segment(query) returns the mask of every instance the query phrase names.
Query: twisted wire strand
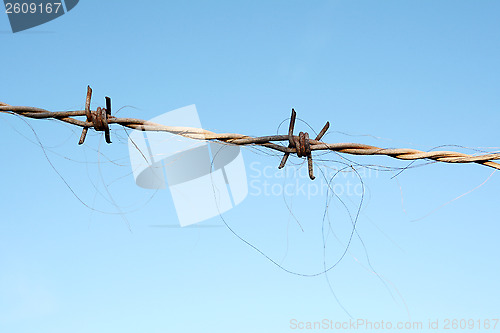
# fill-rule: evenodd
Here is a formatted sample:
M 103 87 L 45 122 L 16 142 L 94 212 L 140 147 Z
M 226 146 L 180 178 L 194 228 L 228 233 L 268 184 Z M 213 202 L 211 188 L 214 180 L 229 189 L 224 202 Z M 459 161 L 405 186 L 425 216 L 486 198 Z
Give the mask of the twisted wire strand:
M 274 142 L 291 141 L 298 142 L 301 138 L 295 135 L 276 135 L 256 137 L 234 133 L 217 133 L 199 128 L 188 127 L 170 126 L 159 124 L 145 120 L 132 118 L 121 118 L 110 116 L 106 119 L 109 125 L 114 124 L 135 130 L 165 132 L 197 140 L 214 140 L 224 143 L 235 145 L 258 145 L 287 154 L 301 154 L 301 146 L 296 147 L 291 144 L 285 147 Z M 326 143 L 313 139 L 308 139 L 308 147 L 309 151 L 327 150 L 354 155 L 383 155 L 402 160 L 412 160 L 427 159 L 447 163 L 476 163 L 500 170 L 500 164 L 493 161 L 500 159 L 500 153 L 495 153 L 479 155 L 472 155 L 451 151 L 440 151 L 426 152 L 414 149 L 400 148 L 383 148 L 357 143 Z M 66 111 L 59 111 L 53 112 L 41 108 L 21 106 L 13 106 L 0 102 L 0 112 L 14 114 L 35 119 L 54 119 L 84 128 L 95 128 L 94 123 L 73 118 L 73 117 L 86 116 L 86 110 Z

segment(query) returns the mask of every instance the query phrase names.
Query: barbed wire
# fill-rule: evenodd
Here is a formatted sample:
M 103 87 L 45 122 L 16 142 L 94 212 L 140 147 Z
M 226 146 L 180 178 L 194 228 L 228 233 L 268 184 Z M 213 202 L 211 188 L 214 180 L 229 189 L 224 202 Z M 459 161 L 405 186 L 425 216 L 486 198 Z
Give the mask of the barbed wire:
M 217 133 L 199 128 L 164 125 L 140 119 L 115 117 L 111 115 L 111 98 L 105 97 L 107 107 L 94 110 L 90 108 L 92 93 L 92 89 L 88 86 L 85 106 L 85 110 L 67 111 L 49 111 L 41 108 L 21 106 L 14 106 L 0 102 L 0 112 L 15 114 L 34 119 L 54 119 L 84 128 L 78 144 L 83 144 L 89 129 L 105 132 L 105 139 L 107 143 L 111 143 L 110 131 L 109 126 L 114 124 L 135 130 L 165 132 L 197 140 L 213 140 L 232 145 L 258 145 L 284 153 L 279 169 L 284 167 L 290 154 L 295 154 L 299 157 L 307 158 L 310 179 L 314 179 L 312 151 L 327 150 L 354 155 L 383 155 L 402 160 L 414 160 L 427 159 L 447 163 L 475 163 L 500 170 L 500 164 L 493 161 L 500 159 L 500 153 L 494 153 L 478 155 L 472 155 L 451 151 L 438 151 L 426 152 L 414 149 L 400 148 L 383 148 L 357 143 L 326 143 L 320 140 L 330 127 L 328 121 L 315 139 L 310 139 L 308 132 L 300 132 L 299 135 L 294 135 L 294 129 L 296 117 L 296 111 L 292 109 L 288 135 L 276 135 L 256 137 L 234 133 Z M 274 143 L 288 141 L 288 147 Z M 86 116 L 86 121 L 73 118 L 73 117 Z

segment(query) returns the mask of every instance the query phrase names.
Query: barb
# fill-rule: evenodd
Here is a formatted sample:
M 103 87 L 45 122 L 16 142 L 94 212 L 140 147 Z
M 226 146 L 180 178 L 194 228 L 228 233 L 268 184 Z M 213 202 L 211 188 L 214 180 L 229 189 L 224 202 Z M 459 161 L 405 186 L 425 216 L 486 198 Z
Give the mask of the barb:
M 105 97 L 106 103 L 106 108 L 102 108 L 98 107 L 96 111 L 91 111 L 90 108 L 92 94 L 92 90 L 89 85 L 87 88 L 87 94 L 85 108 L 85 113 L 87 118 L 87 122 L 92 123 L 92 127 L 97 131 L 105 131 L 105 139 L 108 144 L 111 143 L 109 126 L 108 123 L 108 118 L 111 114 L 111 101 L 109 97 Z M 87 134 L 89 126 L 85 126 L 82 131 L 82 133 L 79 141 L 79 145 L 83 144 Z
M 283 168 L 291 154 L 307 158 L 310 179 L 314 179 L 312 152 L 318 150 L 327 150 L 354 155 L 383 155 L 402 160 L 413 160 L 426 159 L 448 163 L 475 163 L 500 170 L 500 164 L 493 161 L 500 159 L 500 153 L 477 155 L 471 155 L 450 151 L 443 151 L 425 152 L 413 149 L 398 149 L 382 148 L 356 143 L 325 143 L 320 141 L 330 126 L 328 121 L 314 140 L 310 139 L 307 132 L 300 132 L 298 136 L 293 135 L 296 117 L 296 111 L 292 109 L 288 135 L 279 135 L 256 137 L 233 133 L 216 133 L 199 128 L 171 126 L 163 125 L 140 119 L 130 118 L 119 118 L 111 115 L 111 99 L 106 96 L 106 108 L 98 108 L 93 112 L 90 107 L 92 92 L 91 88 L 87 86 L 87 94 L 85 110 L 67 111 L 60 111 L 54 112 L 39 108 L 22 106 L 13 106 L 0 102 L 0 112 L 15 114 L 34 119 L 54 119 L 74 125 L 79 126 L 83 128 L 79 144 L 83 144 L 88 130 L 92 128 L 97 131 L 104 131 L 106 142 L 111 143 L 109 125 L 114 124 L 136 130 L 166 132 L 198 140 L 212 140 L 235 145 L 257 145 L 285 153 L 278 168 Z M 274 142 L 288 141 L 288 148 Z M 86 116 L 86 121 L 73 118 Z
M 307 157 L 308 165 L 309 176 L 311 180 L 314 180 L 315 178 L 313 170 L 313 165 L 309 135 L 307 132 L 300 132 L 298 138 L 293 135 L 294 128 L 296 117 L 296 112 L 292 107 L 292 112 L 289 129 L 288 140 L 289 142 L 288 149 L 295 148 L 298 157 Z M 329 122 L 327 122 L 314 141 L 319 141 L 327 131 L 329 127 Z M 278 168 L 280 169 L 284 167 L 290 154 L 291 153 L 286 151 Z

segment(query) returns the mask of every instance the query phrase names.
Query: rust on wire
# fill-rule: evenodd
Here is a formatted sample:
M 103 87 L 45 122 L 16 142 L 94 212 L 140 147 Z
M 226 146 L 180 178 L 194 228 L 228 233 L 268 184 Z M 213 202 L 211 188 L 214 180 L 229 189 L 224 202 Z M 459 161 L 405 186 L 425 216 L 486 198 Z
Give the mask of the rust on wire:
M 109 126 L 108 123 L 108 118 L 111 114 L 111 101 L 109 97 L 105 97 L 106 103 L 106 108 L 98 107 L 95 112 L 90 109 L 92 93 L 92 90 L 90 86 L 88 86 L 85 107 L 85 114 L 87 119 L 87 123 L 91 124 L 91 126 L 84 126 L 79 142 L 80 145 L 84 143 L 89 128 L 92 127 L 97 131 L 105 131 L 105 139 L 108 144 L 111 143 Z
M 293 132 L 295 125 L 295 120 L 297 117 L 297 112 L 295 112 L 295 109 L 292 109 L 292 115 L 290 118 L 290 126 L 288 130 L 288 149 L 295 148 L 295 152 L 297 155 L 297 157 L 307 157 L 307 167 L 309 171 L 309 177 L 311 180 L 315 180 L 313 165 L 312 155 L 311 148 L 311 144 L 309 140 L 309 134 L 306 132 L 300 132 L 298 137 L 294 136 Z M 326 122 L 325 126 L 323 128 L 316 137 L 315 141 L 319 141 L 330 127 L 330 123 Z M 290 152 L 285 152 L 278 168 L 280 169 L 284 167 L 289 155 L 290 157 Z
M 292 107 L 292 112 L 290 120 L 288 139 L 289 142 L 288 149 L 295 148 L 295 152 L 298 157 L 307 157 L 309 176 L 311 180 L 315 179 L 313 168 L 312 154 L 309 136 L 308 132 L 300 132 L 298 137 L 293 135 L 296 117 L 296 112 Z M 315 141 L 319 141 L 324 135 L 330 126 L 328 121 L 316 137 Z M 284 167 L 291 152 L 285 152 L 280 164 L 278 168 L 280 169 Z
M 314 140 L 310 139 L 309 134 L 301 131 L 298 136 L 293 135 L 296 118 L 296 111 L 292 109 L 289 127 L 288 135 L 279 135 L 255 137 L 234 133 L 216 133 L 199 128 L 162 125 L 141 119 L 127 118 L 118 118 L 111 115 L 111 101 L 110 97 L 105 98 L 106 104 L 105 108 L 98 107 L 95 111 L 91 110 L 92 89 L 88 86 L 85 106 L 85 110 L 53 112 L 40 108 L 21 106 L 14 106 L 0 102 L 0 112 L 14 114 L 35 119 L 54 119 L 84 128 L 78 144 L 83 144 L 90 128 L 104 132 L 106 142 L 111 144 L 109 124 L 116 124 L 126 128 L 137 130 L 166 132 L 197 140 L 216 140 L 223 143 L 234 145 L 257 145 L 284 153 L 279 168 L 283 168 L 291 153 L 300 158 L 307 158 L 309 177 L 314 180 L 312 152 L 316 150 L 328 150 L 340 153 L 355 155 L 383 155 L 402 160 L 413 160 L 424 159 L 447 163 L 476 163 L 500 170 L 500 164 L 495 161 L 500 159 L 500 153 L 492 153 L 480 155 L 471 155 L 450 151 L 434 151 L 426 152 L 413 149 L 389 149 L 356 143 L 326 143 L 321 140 L 329 128 L 330 125 L 328 121 Z M 74 119 L 79 116 L 86 117 L 86 121 Z M 288 141 L 288 147 L 276 143 Z

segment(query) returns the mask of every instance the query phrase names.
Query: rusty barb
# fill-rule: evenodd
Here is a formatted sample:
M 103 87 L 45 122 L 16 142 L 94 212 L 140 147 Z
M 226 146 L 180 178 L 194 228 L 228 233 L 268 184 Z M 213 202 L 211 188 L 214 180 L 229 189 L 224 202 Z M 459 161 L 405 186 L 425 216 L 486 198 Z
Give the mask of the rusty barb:
M 197 140 L 215 140 L 225 144 L 245 146 L 260 146 L 284 153 L 279 168 L 283 168 L 291 154 L 296 154 L 298 158 L 306 157 L 308 162 L 309 178 L 314 179 L 312 154 L 314 150 L 327 150 L 343 154 L 360 155 L 383 155 L 406 161 L 423 159 L 447 163 L 476 163 L 500 170 L 500 164 L 495 161 L 500 159 L 500 153 L 487 153 L 471 155 L 452 151 L 430 151 L 426 152 L 414 149 L 398 148 L 383 148 L 357 143 L 327 143 L 320 141 L 330 127 L 328 121 L 315 139 L 311 139 L 307 132 L 300 132 L 298 136 L 293 135 L 296 117 L 296 111 L 292 109 L 288 135 L 278 135 L 255 137 L 234 133 L 216 133 L 199 128 L 162 125 L 141 119 L 129 118 L 118 118 L 111 115 L 111 99 L 106 97 L 106 108 L 99 107 L 93 112 L 90 107 L 92 94 L 92 89 L 87 87 L 85 110 L 51 112 L 41 108 L 21 106 L 14 106 L 0 102 L 0 113 L 7 113 L 35 119 L 53 119 L 84 128 L 78 144 L 83 144 L 90 128 L 104 132 L 106 143 L 111 143 L 110 134 L 110 125 L 115 124 L 135 130 L 165 132 Z M 80 116 L 86 116 L 86 122 L 75 118 Z M 279 143 L 281 142 L 288 142 L 288 147 Z
M 96 111 L 91 111 L 90 107 L 92 94 L 92 90 L 90 86 L 88 86 L 85 107 L 85 113 L 87 118 L 87 122 L 92 124 L 92 127 L 97 131 L 105 131 L 105 139 L 108 144 L 111 144 L 110 133 L 108 122 L 108 117 L 111 116 L 111 101 L 110 97 L 105 97 L 106 103 L 106 108 L 102 108 L 98 107 Z M 91 126 L 85 126 L 82 131 L 82 133 L 79 141 L 79 145 L 83 144 L 85 140 L 88 130 Z
M 288 139 L 289 143 L 288 148 L 295 148 L 295 152 L 298 157 L 307 157 L 308 165 L 309 176 L 311 180 L 314 180 L 315 178 L 313 170 L 313 165 L 311 147 L 309 138 L 309 134 L 306 132 L 300 132 L 298 137 L 293 135 L 296 117 L 296 112 L 292 107 L 292 111 L 289 128 Z M 328 121 L 315 139 L 315 141 L 320 141 L 329 128 L 330 125 Z M 284 167 L 288 159 L 290 152 L 285 152 L 278 168 L 281 169 Z

